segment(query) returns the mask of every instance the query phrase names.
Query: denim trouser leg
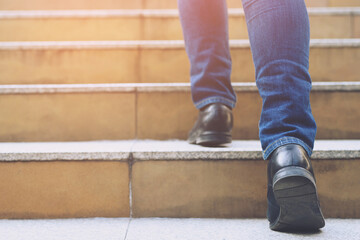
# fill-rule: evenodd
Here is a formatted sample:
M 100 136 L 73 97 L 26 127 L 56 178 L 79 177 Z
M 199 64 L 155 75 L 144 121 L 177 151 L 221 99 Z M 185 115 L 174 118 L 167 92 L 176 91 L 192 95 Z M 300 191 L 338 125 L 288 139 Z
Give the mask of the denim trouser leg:
M 309 97 L 311 86 L 311 79 L 308 72 L 309 44 L 309 21 L 304 0 L 242 0 L 246 17 L 252 53 L 256 71 L 256 82 L 263 101 L 263 106 L 259 126 L 261 142 L 265 160 L 269 157 L 273 150 L 285 144 L 294 143 L 303 146 L 310 156 L 312 151 L 316 130 L 316 125 L 311 112 Z M 231 61 L 228 44 L 227 11 L 226 2 L 222 0 L 179 0 L 180 19 L 182 24 L 187 53 L 189 57 L 191 66 L 191 73 L 192 95 L 195 105 L 199 108 L 213 102 L 221 102 L 231 107 L 235 104 L 236 98 L 230 84 Z
M 235 106 L 236 96 L 232 88 L 230 79 L 231 71 L 231 61 L 228 38 L 228 22 L 226 0 L 178 0 L 178 4 L 186 49 L 190 61 L 191 69 L 191 86 L 192 98 L 195 106 L 199 109 L 211 103 L 222 103 L 232 108 Z
M 316 125 L 311 112 L 309 95 L 311 88 L 311 79 L 308 71 L 309 63 L 309 45 L 310 37 L 308 16 L 304 0 L 278 0 L 274 1 L 264 0 L 242 0 L 245 13 L 253 58 L 256 71 L 256 83 L 263 101 L 262 111 L 259 126 L 261 142 L 265 160 L 277 147 L 290 143 L 300 144 L 311 156 L 316 132 Z

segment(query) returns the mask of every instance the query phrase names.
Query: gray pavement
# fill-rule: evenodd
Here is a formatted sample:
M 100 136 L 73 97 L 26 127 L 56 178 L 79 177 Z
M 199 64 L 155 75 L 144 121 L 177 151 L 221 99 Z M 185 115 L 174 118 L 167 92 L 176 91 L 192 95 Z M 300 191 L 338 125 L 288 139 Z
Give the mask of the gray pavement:
M 256 140 L 235 140 L 230 144 L 225 147 L 204 147 L 197 145 L 190 144 L 186 141 L 180 140 L 169 140 L 165 141 L 151 140 L 123 140 L 119 141 L 106 141 L 62 142 L 4 142 L 0 143 L 0 161 L 45 161 L 70 160 L 74 161 L 79 160 L 111 160 L 128 161 L 131 153 L 133 160 L 183 160 L 206 159 L 238 160 L 262 159 L 262 154 L 260 141 Z M 313 160 L 318 159 L 360 159 L 360 140 L 316 140 L 312 157 Z
M 267 219 L 179 219 L 157 218 L 132 219 L 124 218 L 94 218 L 92 219 L 68 219 L 46 220 L 0 220 L 0 240 L 55 240 L 59 239 L 74 240 L 136 240 L 200 240 L 204 239 L 209 240 L 232 240 L 257 239 L 261 240 L 272 239 L 281 240 L 316 239 L 333 240 L 337 239 L 356 240 L 360 239 L 360 219 L 327 219 L 325 228 L 315 233 L 280 233 L 269 230 Z

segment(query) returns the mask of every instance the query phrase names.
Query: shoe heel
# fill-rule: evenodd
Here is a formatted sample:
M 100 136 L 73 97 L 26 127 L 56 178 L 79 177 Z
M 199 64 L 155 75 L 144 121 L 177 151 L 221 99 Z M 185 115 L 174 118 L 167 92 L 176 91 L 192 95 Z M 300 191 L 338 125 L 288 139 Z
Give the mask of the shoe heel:
M 323 227 L 325 224 L 324 218 L 321 211 L 318 199 L 315 180 L 311 173 L 305 169 L 300 167 L 293 166 L 289 167 L 286 167 L 280 170 L 274 175 L 273 182 L 273 189 L 275 198 L 280 208 L 280 213 L 278 218 L 270 227 L 271 229 L 279 231 L 291 231 L 316 230 Z
M 277 187 L 279 188 L 296 187 L 297 185 L 302 183 L 303 182 L 299 179 L 307 179 L 311 182 L 312 182 L 314 186 L 316 186 L 315 179 L 311 173 L 307 170 L 301 167 L 293 166 L 289 166 L 291 167 L 285 167 L 281 169 L 274 175 L 273 180 L 273 188 L 275 184 L 279 185 Z M 277 182 L 283 179 L 289 178 L 293 177 L 298 177 L 299 181 L 283 181 L 282 180 L 280 184 L 277 184 Z M 283 186 L 284 182 L 286 184 Z

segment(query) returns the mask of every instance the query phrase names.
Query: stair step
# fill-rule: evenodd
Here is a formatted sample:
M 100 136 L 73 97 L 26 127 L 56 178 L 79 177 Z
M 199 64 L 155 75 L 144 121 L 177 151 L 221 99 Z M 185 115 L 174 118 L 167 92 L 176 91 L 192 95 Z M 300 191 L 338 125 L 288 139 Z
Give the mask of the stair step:
M 294 234 L 270 231 L 267 219 L 214 219 L 154 218 L 143 218 L 139 219 L 123 218 L 92 218 L 88 219 L 62 219 L 40 220 L 0 220 L 0 233 L 3 238 L 9 240 L 44 240 L 48 239 L 57 240 L 65 239 L 70 240 L 77 240 L 81 239 L 94 240 L 116 240 L 120 239 L 129 240 L 148 240 L 159 239 L 174 240 L 178 239 L 191 240 L 220 239 L 234 240 L 243 239 L 252 239 L 257 240 L 261 239 L 296 240 L 300 240 L 308 238 L 314 238 L 318 240 L 338 239 L 357 240 L 360 233 L 358 227 L 360 223 L 360 219 L 326 219 L 326 226 L 318 233 L 312 234 L 306 233 L 292 233 Z M 18 230 L 21 225 L 21 231 Z
M 189 64 L 182 40 L 174 40 L 170 41 L 87 41 L 53 42 L 0 42 L 0 84 L 34 84 L 73 83 L 105 83 L 128 82 L 147 82 L 151 83 L 164 82 L 183 82 L 189 80 Z M 310 73 L 314 81 L 337 81 L 341 79 L 345 81 L 359 81 L 360 71 L 358 64 L 360 57 L 360 39 L 311 39 L 310 58 Z M 254 81 L 254 68 L 248 40 L 230 40 L 233 63 L 232 81 L 237 82 L 245 82 Z
M 58 85 L 0 85 L 0 116 L 7 116 L 0 118 L 0 141 L 73 141 L 111 139 L 111 140 L 136 138 L 143 139 L 186 139 L 188 131 L 192 128 L 198 114 L 191 100 L 190 87 L 189 83 L 181 83 L 157 84 L 80 84 Z M 312 111 L 317 122 L 318 128 L 317 138 L 322 139 L 360 139 L 360 131 L 358 127 L 360 94 L 360 82 L 314 82 L 311 97 Z M 237 94 L 238 102 L 234 112 L 235 121 L 233 131 L 233 139 L 258 139 L 258 125 L 261 109 L 261 100 L 254 83 L 233 83 L 234 89 Z
M 36 0 L 32 0 L 31 2 L 24 0 L 2 0 L 0 4 L 0 10 L 54 10 L 77 9 L 147 9 L 171 9 L 177 7 L 177 0 L 149 0 L 145 1 L 141 0 L 123 1 L 104 0 L 100 1 L 96 1 L 80 0 L 72 1 L 68 0 L 64 1 L 56 1 Z M 335 7 L 360 6 L 359 0 L 305 0 L 308 7 Z M 237 8 L 242 6 L 240 0 L 227 0 L 228 7 L 232 8 L 237 7 Z
M 143 10 L 75 10 L 41 11 L 0 11 L 0 30 L 3 34 L 0 35 L 0 41 L 67 41 L 90 40 L 94 41 L 113 40 L 168 40 L 183 39 L 178 13 L 177 9 L 155 10 Z M 311 38 L 360 38 L 360 8 L 309 8 L 309 13 L 311 28 Z M 231 39 L 247 39 L 248 35 L 243 9 L 229 9 L 229 33 Z
M 80 9 L 137 9 L 142 8 L 143 5 L 142 2 L 148 2 L 141 0 L 122 1 L 104 0 L 100 1 L 78 0 L 51 1 L 41 0 L 34 0 L 30 1 L 22 0 L 2 0 L 0 4 L 0 9 L 3 10 L 57 10 Z M 154 1 L 160 1 L 158 0 L 151 0 Z
M 123 141 L 21 143 L 0 143 L 0 191 L 8 193 L 0 197 L 0 218 L 58 218 L 81 217 L 129 217 L 131 212 L 133 217 L 184 217 L 241 218 L 264 218 L 266 210 L 266 161 L 263 161 L 259 141 L 234 141 L 226 147 L 218 148 L 206 148 L 177 140 L 171 141 L 131 140 Z M 360 166 L 360 140 L 317 140 L 312 158 L 323 212 L 326 217 L 339 218 L 360 218 L 360 189 L 358 185 Z

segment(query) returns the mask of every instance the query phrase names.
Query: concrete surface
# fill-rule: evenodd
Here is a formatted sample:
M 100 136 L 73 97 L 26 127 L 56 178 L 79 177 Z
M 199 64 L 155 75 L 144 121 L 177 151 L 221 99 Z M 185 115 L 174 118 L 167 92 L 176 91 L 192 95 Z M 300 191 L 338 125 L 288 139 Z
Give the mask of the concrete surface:
M 0 239 L 3 240 L 40 240 L 44 239 L 49 240 L 65 239 L 70 240 L 77 239 L 98 240 L 134 240 L 150 239 L 163 240 L 199 240 L 204 239 L 208 240 L 259 239 L 263 240 L 270 239 L 284 240 L 311 239 L 322 239 L 326 240 L 339 239 L 343 239 L 352 240 L 359 239 L 360 233 L 360 219 L 327 219 L 325 228 L 315 233 L 280 233 L 269 230 L 267 219 L 178 219 L 154 218 L 138 219 L 116 218 L 97 218 L 93 219 L 77 219 L 55 220 L 0 220 Z
M 218 159 L 226 160 L 257 159 L 262 159 L 261 147 L 260 141 L 254 140 L 245 141 L 243 140 L 235 140 L 230 144 L 225 147 L 211 148 L 189 144 L 185 141 L 181 140 L 157 141 L 158 140 L 124 140 L 122 141 L 99 141 L 77 142 L 6 142 L 0 143 L 0 161 L 35 161 L 74 160 L 112 160 L 127 161 L 132 153 L 132 160 L 173 160 Z M 355 159 L 360 158 L 360 140 L 316 140 L 312 157 L 312 159 Z

